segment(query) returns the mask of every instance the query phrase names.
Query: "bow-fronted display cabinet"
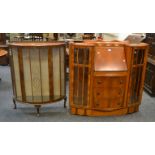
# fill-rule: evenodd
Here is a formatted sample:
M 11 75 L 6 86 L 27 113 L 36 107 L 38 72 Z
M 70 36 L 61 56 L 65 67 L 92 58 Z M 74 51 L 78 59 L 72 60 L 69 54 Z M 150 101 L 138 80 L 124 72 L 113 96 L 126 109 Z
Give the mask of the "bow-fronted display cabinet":
M 14 94 L 13 100 L 16 109 L 16 101 L 24 103 L 28 103 L 34 105 L 37 109 L 37 113 L 39 116 L 39 110 L 41 106 L 47 103 L 52 103 L 64 99 L 64 106 L 66 106 L 66 88 L 65 75 L 66 71 L 65 62 L 65 44 L 57 42 L 53 43 L 47 42 L 18 42 L 10 44 L 10 52 L 11 70 L 13 89 L 13 96 Z

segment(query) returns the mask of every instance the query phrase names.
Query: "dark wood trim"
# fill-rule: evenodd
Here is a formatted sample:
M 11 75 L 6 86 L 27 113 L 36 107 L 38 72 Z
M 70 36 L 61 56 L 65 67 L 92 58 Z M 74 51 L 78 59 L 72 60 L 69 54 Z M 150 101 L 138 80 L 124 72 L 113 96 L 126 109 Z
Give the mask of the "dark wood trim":
M 62 84 L 61 79 L 62 81 L 61 74 L 61 49 L 60 48 L 62 47 L 59 47 L 59 70 L 60 76 L 59 74 L 60 78 L 59 76 L 60 80 L 60 97 L 62 94 L 61 90 L 62 92 L 61 88 Z
M 15 75 L 14 67 L 13 58 L 13 54 L 12 50 L 13 52 L 12 48 L 10 48 L 10 53 L 9 54 L 10 60 L 9 58 L 11 67 L 10 68 L 11 72 L 11 76 L 13 89 L 13 96 L 14 94 L 16 98 L 17 97 L 16 84 L 15 76 L 12 75 Z
M 49 92 L 50 96 L 50 100 L 52 100 L 52 97 L 54 93 L 53 90 L 53 59 L 52 61 L 53 56 L 52 53 L 53 51 L 51 47 L 49 47 L 48 50 L 48 65 L 49 79 L 49 90 L 50 94 Z
M 22 48 L 18 48 L 18 56 L 19 68 L 20 80 L 21 86 L 22 100 L 25 101 L 26 101 L 25 85 L 24 79 L 24 75 L 23 62 Z
M 66 49 L 64 45 L 63 49 L 64 47 L 64 86 L 66 86 L 66 76 L 67 76 L 66 73 L 67 73 L 66 70 L 67 67 L 66 62 Z M 66 94 L 66 87 L 64 89 L 64 94 Z
M 31 59 L 30 52 L 31 48 L 28 48 L 29 52 L 28 50 L 29 57 L 30 69 L 31 82 L 31 89 L 33 101 L 34 101 L 33 89 L 32 80 L 32 70 Z

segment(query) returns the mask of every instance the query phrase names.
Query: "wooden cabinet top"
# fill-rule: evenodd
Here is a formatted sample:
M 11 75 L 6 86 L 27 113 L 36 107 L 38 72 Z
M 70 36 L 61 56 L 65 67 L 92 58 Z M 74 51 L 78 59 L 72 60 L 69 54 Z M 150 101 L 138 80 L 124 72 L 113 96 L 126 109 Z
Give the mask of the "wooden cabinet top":
M 84 40 L 84 42 L 82 43 L 70 43 L 73 44 L 75 46 L 123 46 L 138 47 L 145 47 L 149 45 L 146 43 L 132 44 L 127 41 L 111 41 L 97 40 Z
M 39 47 L 54 46 L 64 46 L 65 44 L 66 43 L 58 42 L 14 42 L 16 43 L 11 43 L 8 45 L 12 46 L 16 46 L 19 47 L 17 46 L 24 47 Z
M 140 43 L 138 44 L 127 44 L 127 46 L 134 47 L 143 47 L 150 46 L 146 43 Z

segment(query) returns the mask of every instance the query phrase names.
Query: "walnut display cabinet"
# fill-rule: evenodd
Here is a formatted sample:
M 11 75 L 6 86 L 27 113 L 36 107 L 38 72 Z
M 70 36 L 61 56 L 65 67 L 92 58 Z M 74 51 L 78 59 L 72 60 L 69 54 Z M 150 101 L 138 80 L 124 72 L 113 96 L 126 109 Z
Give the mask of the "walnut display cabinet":
M 147 55 L 148 49 L 148 45 L 144 43 L 136 44 L 130 44 L 123 42 L 97 42 L 93 42 L 75 43 L 70 43 L 70 88 L 69 93 L 70 97 L 70 109 L 72 114 L 93 116 L 120 115 L 131 113 L 138 111 L 141 102 L 144 82 L 146 66 Z
M 27 103 L 31 104 L 35 106 L 37 110 L 37 115 L 39 115 L 39 110 L 41 106 L 47 103 L 52 103 L 64 99 L 64 108 L 66 105 L 66 90 L 65 75 L 66 71 L 65 62 L 65 44 L 57 42 L 53 43 L 37 42 L 30 43 L 19 42 L 17 43 L 10 43 L 10 52 L 11 70 L 13 89 L 13 96 L 14 94 L 13 101 L 16 109 L 16 101 L 23 103 Z

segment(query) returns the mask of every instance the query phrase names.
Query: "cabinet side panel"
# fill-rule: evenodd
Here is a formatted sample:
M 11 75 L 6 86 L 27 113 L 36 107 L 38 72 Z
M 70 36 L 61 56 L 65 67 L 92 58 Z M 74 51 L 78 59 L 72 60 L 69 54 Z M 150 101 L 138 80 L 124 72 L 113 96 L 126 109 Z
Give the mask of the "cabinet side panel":
M 65 72 L 66 74 L 65 67 L 65 53 L 63 52 L 65 52 L 63 47 L 61 47 L 60 50 L 60 54 L 61 54 L 60 58 L 61 58 L 60 62 L 61 68 L 60 73 L 61 71 L 61 95 L 64 96 L 65 94 Z
M 17 97 L 20 97 L 18 98 L 22 97 L 21 90 L 21 84 L 19 70 L 19 64 L 18 55 L 18 51 L 17 50 L 19 49 L 15 48 L 12 48 L 13 62 L 14 68 L 14 72 L 16 87 L 16 91 Z

